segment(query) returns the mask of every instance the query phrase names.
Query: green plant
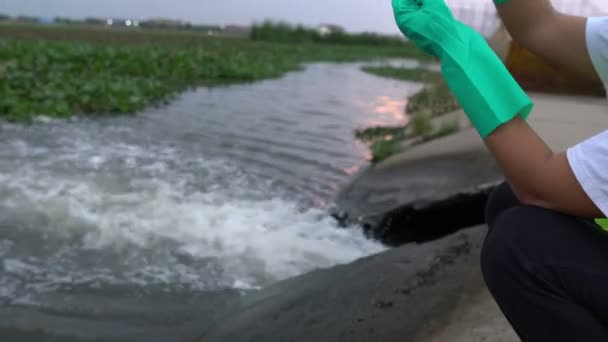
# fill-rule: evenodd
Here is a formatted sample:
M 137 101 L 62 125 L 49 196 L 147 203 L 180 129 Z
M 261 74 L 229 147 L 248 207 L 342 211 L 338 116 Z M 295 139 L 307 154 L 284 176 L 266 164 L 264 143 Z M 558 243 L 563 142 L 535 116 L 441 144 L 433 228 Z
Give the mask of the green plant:
M 434 138 L 438 138 L 453 134 L 459 131 L 460 129 L 459 125 L 457 120 L 453 120 L 449 121 L 445 120 L 441 124 L 439 129 L 434 134 Z
M 368 66 L 361 69 L 365 72 L 370 73 L 378 76 L 402 80 L 418 82 L 434 82 L 439 79 L 441 79 L 440 73 L 422 68 L 399 68 L 388 66 Z
M 133 31 L 63 26 L 3 25 L 0 34 L 0 116 L 13 120 L 27 120 L 36 115 L 66 117 L 75 114 L 93 114 L 134 113 L 150 105 L 163 103 L 185 89 L 192 87 L 233 82 L 246 82 L 282 76 L 286 72 L 298 69 L 302 63 L 316 61 L 350 61 L 402 56 L 416 50 L 410 46 L 381 46 L 314 44 L 283 44 L 251 41 L 247 39 L 229 38 L 211 38 L 199 33 L 175 31 Z
M 412 131 L 416 136 L 425 137 L 429 136 L 432 132 L 433 128 L 431 120 L 431 114 L 429 110 L 425 110 L 418 112 L 413 115 L 410 120 L 410 124 Z
M 418 69 L 398 68 L 387 66 L 380 67 L 363 67 L 363 71 L 377 75 L 391 78 L 421 82 L 425 84 L 422 90 L 408 98 L 408 105 L 406 110 L 410 115 L 410 121 L 407 127 L 375 127 L 359 130 L 355 132 L 357 138 L 370 144 L 373 157 L 371 161 L 375 162 L 385 159 L 391 155 L 402 151 L 402 146 L 407 139 L 420 138 L 409 142 L 413 145 L 455 133 L 460 129 L 457 121 L 442 121 L 441 125 L 437 130 L 433 125 L 433 119 L 444 114 L 451 112 L 460 108 L 458 103 L 439 73 L 425 69 Z M 385 135 L 391 135 L 394 139 L 390 141 L 382 140 Z
M 386 159 L 393 155 L 394 155 L 401 151 L 400 140 L 377 140 L 372 143 L 370 147 L 372 155 L 372 162 L 376 163 Z
M 406 127 L 401 126 L 393 127 L 381 127 L 377 126 L 363 129 L 359 129 L 355 131 L 355 137 L 360 140 L 364 142 L 371 142 L 376 140 L 383 139 L 389 136 L 393 139 L 402 139 L 407 137 L 407 131 Z

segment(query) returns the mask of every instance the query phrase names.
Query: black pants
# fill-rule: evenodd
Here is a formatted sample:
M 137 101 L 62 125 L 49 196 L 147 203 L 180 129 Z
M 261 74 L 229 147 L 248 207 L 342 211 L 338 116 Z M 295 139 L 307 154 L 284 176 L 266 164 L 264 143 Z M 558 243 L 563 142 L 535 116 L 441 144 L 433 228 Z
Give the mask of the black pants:
M 503 312 L 523 342 L 545 341 L 550 342 L 562 341 L 579 342 L 608 341 L 608 233 L 588 222 L 553 211 L 520 204 L 507 184 L 503 184 L 490 197 L 486 211 L 487 222 L 490 228 L 482 253 L 482 269 L 485 280 L 492 294 Z

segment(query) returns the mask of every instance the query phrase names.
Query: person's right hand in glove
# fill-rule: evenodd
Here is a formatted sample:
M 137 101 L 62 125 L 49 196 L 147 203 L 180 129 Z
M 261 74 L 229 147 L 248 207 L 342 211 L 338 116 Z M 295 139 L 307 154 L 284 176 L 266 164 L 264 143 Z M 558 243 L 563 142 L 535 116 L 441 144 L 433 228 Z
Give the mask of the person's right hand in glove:
M 532 108 L 532 103 L 507 70 L 503 63 L 487 44 L 482 36 L 453 17 L 450 10 L 442 0 L 393 0 L 394 15 L 398 26 L 402 32 L 420 48 L 440 59 L 444 78 L 481 136 L 485 138 L 498 127 L 518 115 L 526 118 Z

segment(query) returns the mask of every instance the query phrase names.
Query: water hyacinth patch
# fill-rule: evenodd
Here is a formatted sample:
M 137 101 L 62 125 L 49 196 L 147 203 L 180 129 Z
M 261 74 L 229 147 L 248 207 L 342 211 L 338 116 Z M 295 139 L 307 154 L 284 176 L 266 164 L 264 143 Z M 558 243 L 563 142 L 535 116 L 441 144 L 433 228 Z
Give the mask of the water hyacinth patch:
M 259 80 L 281 76 L 286 72 L 299 68 L 302 63 L 318 61 L 352 61 L 391 57 L 419 56 L 419 52 L 410 46 L 350 46 L 321 44 L 287 44 L 260 42 L 234 38 L 210 38 L 179 34 L 156 36 L 144 32 L 125 36 L 120 32 L 90 35 L 95 38 L 88 42 L 86 32 L 71 30 L 60 31 L 60 35 L 51 29 L 29 28 L 28 36 L 19 40 L 0 35 L 0 116 L 12 120 L 28 120 L 37 115 L 56 117 L 68 117 L 75 114 L 89 114 L 104 115 L 120 113 L 134 113 L 150 105 L 164 103 L 180 92 L 192 87 Z M 25 33 L 23 29 L 15 32 Z

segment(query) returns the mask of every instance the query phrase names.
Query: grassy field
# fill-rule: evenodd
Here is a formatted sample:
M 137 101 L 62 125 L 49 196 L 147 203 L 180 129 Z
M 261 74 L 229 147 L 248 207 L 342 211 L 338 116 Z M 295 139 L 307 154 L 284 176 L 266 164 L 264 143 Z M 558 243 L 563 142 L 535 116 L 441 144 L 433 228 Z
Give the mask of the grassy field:
M 0 25 L 0 115 L 11 120 L 26 120 L 36 115 L 63 117 L 81 113 L 92 114 L 133 113 L 149 105 L 163 102 L 187 88 L 229 82 L 244 82 L 277 77 L 300 67 L 302 63 L 318 61 L 339 62 L 385 58 L 429 58 L 412 45 L 394 46 L 358 46 L 315 44 L 286 44 L 258 42 L 237 38 L 216 38 L 197 33 L 177 31 L 148 31 L 108 29 L 102 27 L 18 25 Z

